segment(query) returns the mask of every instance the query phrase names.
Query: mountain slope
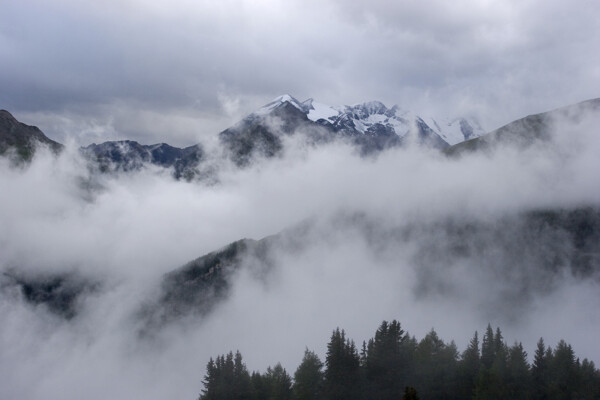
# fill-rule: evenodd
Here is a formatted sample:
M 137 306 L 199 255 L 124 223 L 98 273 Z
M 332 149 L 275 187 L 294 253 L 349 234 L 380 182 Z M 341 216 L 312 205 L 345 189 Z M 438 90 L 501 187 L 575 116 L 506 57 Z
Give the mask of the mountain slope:
M 554 126 L 556 122 L 571 123 L 575 123 L 587 116 L 600 116 L 600 98 L 597 98 L 538 114 L 528 116 L 505 125 L 485 135 L 455 145 L 447 149 L 446 153 L 451 156 L 465 153 L 481 151 L 489 151 L 498 146 L 511 146 L 521 148 L 526 148 L 539 141 L 547 141 L 551 139 Z
M 27 161 L 32 158 L 38 146 L 46 146 L 55 152 L 60 152 L 64 146 L 46 137 L 40 129 L 34 126 L 27 125 L 18 121 L 6 110 L 0 110 L 0 155 L 13 151 L 18 161 Z
M 35 273 L 21 271 L 16 267 L 0 274 L 0 287 L 4 290 L 15 288 L 26 302 L 35 308 L 39 307 L 53 314 L 66 319 L 73 319 L 80 310 L 82 301 L 84 297 L 99 290 L 101 285 L 96 279 L 82 275 L 76 272 L 70 271 L 55 273 Z
M 438 221 L 405 224 L 392 229 L 384 228 L 364 215 L 338 216 L 329 222 L 339 231 L 357 233 L 364 236 L 375 252 L 385 252 L 385 248 L 406 248 L 413 252 L 411 260 L 417 278 L 414 292 L 424 297 L 446 291 L 452 291 L 455 283 L 449 278 L 454 267 L 461 269 L 461 274 L 489 274 L 506 289 L 500 294 L 504 299 L 490 298 L 490 307 L 497 301 L 511 304 L 516 307 L 525 303 L 535 294 L 547 294 L 555 288 L 558 282 L 568 276 L 578 279 L 600 278 L 600 207 L 583 207 L 573 209 L 543 209 L 505 215 L 493 220 L 449 217 Z M 158 301 L 148 305 L 143 316 L 154 326 L 185 316 L 207 314 L 221 301 L 227 298 L 235 274 L 242 269 L 251 269 L 258 278 L 277 267 L 279 254 L 301 252 L 313 245 L 320 234 L 319 227 L 311 222 L 306 223 L 260 240 L 242 239 L 212 253 L 207 254 L 164 276 Z M 367 267 L 363 273 L 370 273 Z
M 219 135 L 220 141 L 230 158 L 239 166 L 245 166 L 249 164 L 253 157 L 263 157 L 268 158 L 281 155 L 283 151 L 283 138 L 297 133 L 303 135 L 309 142 L 314 143 L 330 140 L 333 138 L 334 131 L 328 127 L 324 127 L 309 120 L 305 112 L 297 106 L 297 101 L 284 99 L 280 101 L 275 101 L 248 116 L 234 126 L 223 131 Z
M 199 172 L 195 169 L 203 159 L 204 153 L 200 144 L 184 148 L 177 148 L 164 143 L 152 145 L 142 145 L 135 141 L 125 140 L 123 141 L 113 141 L 90 145 L 81 149 L 82 153 L 91 160 L 97 163 L 101 172 L 130 171 L 138 170 L 149 164 L 174 169 L 174 175 L 177 179 L 182 178 L 191 179 Z

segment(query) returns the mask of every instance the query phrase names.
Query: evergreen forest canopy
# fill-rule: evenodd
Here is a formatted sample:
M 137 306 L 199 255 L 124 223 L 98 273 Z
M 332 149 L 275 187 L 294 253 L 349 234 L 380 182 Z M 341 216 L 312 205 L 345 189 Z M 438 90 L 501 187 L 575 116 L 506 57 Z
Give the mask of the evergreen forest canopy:
M 539 339 L 531 364 L 521 343 L 516 342 L 510 346 L 505 342 L 500 327 L 494 331 L 489 323 L 480 343 L 479 334 L 475 332 L 466 349 L 460 354 L 454 341 L 445 343 L 433 329 L 420 341 L 403 330 L 399 322 L 395 320 L 391 322 L 383 321 L 373 336 L 358 349 L 353 340 L 347 338 L 344 330 L 334 329 L 328 344 L 324 364 L 316 353 L 306 349 L 302 360 L 292 377 L 279 363 L 262 373 L 248 371 L 239 351 L 216 357 L 208 362 L 200 400 L 326 400 L 401 399 L 405 400 L 426 399 L 501 399 L 538 400 L 600 399 L 600 372 L 590 360 L 577 358 L 571 346 L 562 340 L 553 348 L 545 344 L 543 338 Z

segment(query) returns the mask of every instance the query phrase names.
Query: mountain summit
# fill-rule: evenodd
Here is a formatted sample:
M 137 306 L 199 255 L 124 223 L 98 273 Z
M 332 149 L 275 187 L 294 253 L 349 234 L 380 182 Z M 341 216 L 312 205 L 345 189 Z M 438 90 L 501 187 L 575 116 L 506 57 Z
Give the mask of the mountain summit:
M 239 165 L 246 165 L 254 155 L 271 157 L 281 153 L 283 149 L 282 137 L 302 132 L 312 142 L 327 142 L 339 139 L 345 140 L 357 146 L 364 155 L 384 150 L 391 147 L 410 145 L 409 144 L 438 149 L 444 149 L 454 144 L 483 135 L 485 132 L 475 120 L 464 118 L 449 119 L 431 118 L 424 118 L 395 105 L 389 109 L 380 101 L 372 101 L 351 106 L 331 106 L 317 102 L 310 98 L 302 102 L 288 94 L 279 96 L 249 115 L 234 126 L 220 133 L 221 142 L 229 152 L 232 159 Z
M 330 106 L 322 103 L 316 102 L 311 98 L 301 102 L 290 95 L 286 94 L 278 97 L 255 112 L 254 115 L 265 115 L 286 103 L 290 104 L 305 114 L 309 120 L 330 127 L 337 132 L 342 132 L 350 136 L 360 134 L 373 136 L 394 134 L 405 142 L 410 138 L 411 133 L 416 134 L 416 139 L 419 144 L 432 146 L 438 148 L 443 148 L 481 136 L 485 133 L 477 121 L 471 118 L 444 118 L 422 117 L 395 105 L 388 109 L 381 101 L 371 101 L 350 106 Z

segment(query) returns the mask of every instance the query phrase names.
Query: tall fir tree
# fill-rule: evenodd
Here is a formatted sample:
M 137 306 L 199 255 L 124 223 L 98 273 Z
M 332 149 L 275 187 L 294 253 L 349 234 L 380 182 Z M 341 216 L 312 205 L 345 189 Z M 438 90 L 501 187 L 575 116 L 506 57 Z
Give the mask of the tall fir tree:
M 487 325 L 486 331 L 483 337 L 481 351 L 481 362 L 482 366 L 486 369 L 490 369 L 492 365 L 494 360 L 495 350 L 494 333 L 490 323 Z
M 274 368 L 269 367 L 263 377 L 268 392 L 267 400 L 291 400 L 292 396 L 292 380 L 290 376 L 280 363 L 277 363 Z
M 575 397 L 583 399 L 600 399 L 600 371 L 595 367 L 594 362 L 585 358 L 579 367 L 579 375 L 580 377 L 578 390 Z
M 537 343 L 537 347 L 534 356 L 533 364 L 531 369 L 532 381 L 532 399 L 537 400 L 548 400 L 549 394 L 550 375 L 549 364 L 551 353 L 548 353 L 543 338 L 540 338 Z
M 323 364 L 318 356 L 313 352 L 306 349 L 302 361 L 294 374 L 293 395 L 293 400 L 321 400 L 325 397 L 323 393 L 324 381 Z
M 230 351 L 226 356 L 220 355 L 214 361 L 211 357 L 207 365 L 207 371 L 203 380 L 204 388 L 199 398 L 201 400 L 250 400 L 252 397 L 252 390 L 250 376 L 242 359 L 242 357 L 238 350 L 235 355 Z
M 508 359 L 506 383 L 506 393 L 509 398 L 516 400 L 526 400 L 530 398 L 531 376 L 530 371 L 530 367 L 527 360 L 527 353 L 525 352 L 521 343 L 515 343 L 508 351 Z
M 333 333 L 327 347 L 327 351 L 325 363 L 326 367 L 325 374 L 325 394 L 328 400 L 352 400 L 361 398 L 360 375 L 360 365 L 359 356 L 355 346 L 354 342 L 345 337 L 345 332 L 337 328 Z
M 415 382 L 414 386 L 419 390 L 420 395 L 424 398 L 446 399 L 454 396 L 456 392 L 456 375 L 458 359 L 458 351 L 454 343 L 446 344 L 439 337 L 433 328 L 418 344 L 415 355 L 416 371 Z
M 558 400 L 569 400 L 573 398 L 573 395 L 578 384 L 577 379 L 576 359 L 572 347 L 563 340 L 560 340 L 554 351 L 552 360 L 549 364 L 550 376 L 551 380 L 550 387 L 551 398 Z
M 481 366 L 475 389 L 475 400 L 490 400 L 506 397 L 506 382 L 507 372 L 508 350 L 506 345 L 503 341 L 503 337 L 499 328 L 497 328 L 495 334 L 490 324 L 488 324 L 483 340 L 482 345 Z
M 369 341 L 365 362 L 366 388 L 369 397 L 385 400 L 390 399 L 397 399 L 403 392 L 405 385 L 403 373 L 403 363 L 402 344 L 405 338 L 399 322 L 395 320 L 390 323 L 383 321 L 377 330 L 374 338 Z
M 478 333 L 476 330 L 467 348 L 462 354 L 459 365 L 459 369 L 457 381 L 457 394 L 460 399 L 468 400 L 472 398 L 474 393 L 474 388 L 479 374 L 480 364 L 480 354 Z

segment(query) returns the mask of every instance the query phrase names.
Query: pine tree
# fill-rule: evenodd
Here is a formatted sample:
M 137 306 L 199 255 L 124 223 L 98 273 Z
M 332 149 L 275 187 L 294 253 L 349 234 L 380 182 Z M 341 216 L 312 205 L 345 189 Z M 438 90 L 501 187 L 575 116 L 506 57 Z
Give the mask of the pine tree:
M 478 332 L 476 331 L 467 348 L 463 353 L 459 364 L 458 383 L 458 396 L 462 399 L 471 399 L 479 372 L 480 366 L 480 356 Z
M 525 400 L 530 398 L 530 389 L 531 383 L 530 368 L 527 359 L 527 353 L 525 352 L 521 343 L 516 343 L 508 350 L 508 361 L 506 391 L 509 398 L 517 400 Z
M 453 342 L 447 345 L 439 338 L 436 332 L 432 329 L 419 343 L 417 347 L 415 356 L 416 368 L 416 377 L 414 386 L 419 388 L 421 395 L 425 398 L 446 398 L 448 393 L 456 393 L 456 377 L 458 353 L 456 346 Z
M 242 360 L 242 354 L 237 350 L 234 357 L 232 390 L 234 391 L 234 395 L 236 399 L 244 400 L 245 399 L 249 400 L 252 394 L 252 390 L 250 378 L 250 375 L 245 365 Z
M 494 360 L 496 346 L 495 345 L 494 337 L 494 333 L 492 329 L 491 324 L 488 324 L 486 331 L 483 337 L 481 353 L 481 363 L 483 367 L 487 369 L 491 368 L 492 364 Z
M 231 351 L 226 356 L 220 355 L 214 361 L 211 357 L 207 365 L 207 371 L 203 380 L 204 388 L 199 398 L 201 400 L 250 400 L 252 395 L 252 390 L 250 382 L 250 377 L 245 365 L 243 364 L 241 354 L 237 351 L 235 357 Z
M 566 400 L 571 399 L 573 394 L 577 390 L 576 368 L 576 362 L 574 352 L 571 346 L 567 344 L 563 339 L 557 345 L 553 353 L 553 358 L 550 364 L 550 375 L 551 379 L 550 390 L 553 399 L 562 400 Z
M 206 374 L 202 381 L 204 388 L 200 396 L 199 395 L 199 400 L 216 400 L 216 395 L 215 391 L 218 383 L 218 377 L 217 368 L 212 356 L 207 364 L 206 370 Z
M 548 387 L 550 382 L 549 369 L 549 358 L 552 352 L 548 353 L 546 349 L 543 338 L 540 338 L 537 344 L 531 371 L 532 377 L 532 398 L 535 400 L 547 400 L 549 397 L 549 389 Z
M 325 378 L 325 391 L 326 397 L 330 400 L 350 400 L 360 398 L 360 384 L 359 357 L 354 342 L 345 338 L 345 332 L 337 328 L 333 333 L 327 348 Z
M 503 398 L 506 396 L 506 382 L 507 372 L 508 350 L 506 345 L 503 341 L 503 337 L 499 328 L 497 328 L 495 335 L 490 324 L 488 324 L 483 340 L 482 345 L 481 366 L 475 389 L 475 399 L 480 400 Z
M 395 320 L 390 323 L 383 321 L 375 334 L 375 337 L 369 341 L 365 363 L 365 371 L 368 389 L 367 390 L 370 397 L 381 399 L 397 399 L 401 394 L 404 386 L 402 372 L 403 368 L 402 361 L 402 343 L 404 339 L 404 333 L 398 321 Z
M 252 400 L 267 400 L 269 395 L 269 389 L 267 384 L 264 379 L 263 375 L 256 371 L 253 371 L 250 378 L 251 382 L 252 390 Z
M 291 400 L 292 396 L 292 379 L 279 362 L 273 368 L 269 367 L 263 377 L 265 383 L 268 391 L 268 395 L 267 400 Z
M 301 363 L 294 374 L 293 395 L 294 400 L 319 400 L 323 398 L 324 375 L 322 370 L 323 364 L 317 355 L 313 352 L 306 349 Z
M 600 371 L 595 368 L 594 362 L 585 358 L 579 368 L 579 390 L 575 398 L 586 399 L 600 399 Z

